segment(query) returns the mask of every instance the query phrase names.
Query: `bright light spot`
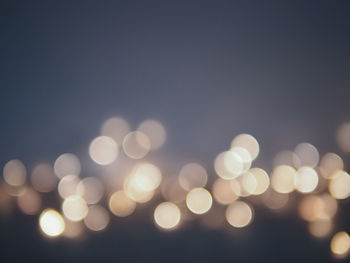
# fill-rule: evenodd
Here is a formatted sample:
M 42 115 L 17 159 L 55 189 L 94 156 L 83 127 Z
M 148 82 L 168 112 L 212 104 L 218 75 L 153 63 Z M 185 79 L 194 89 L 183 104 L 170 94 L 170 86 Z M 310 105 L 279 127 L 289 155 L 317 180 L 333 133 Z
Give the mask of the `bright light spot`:
M 104 193 L 104 187 L 101 181 L 98 179 L 94 177 L 86 177 L 79 182 L 76 189 L 76 193 L 82 196 L 87 203 L 90 204 L 94 204 L 98 203 L 101 199 Z
M 312 144 L 308 143 L 301 143 L 296 146 L 296 147 L 294 151 L 297 157 L 298 157 L 294 164 L 295 167 L 303 166 L 316 167 L 319 161 L 319 155 L 318 151 Z
M 252 174 L 248 172 L 246 172 L 239 178 L 239 182 L 240 181 L 244 191 L 249 195 L 253 194 L 256 191 L 257 187 L 257 182 L 256 177 Z
M 88 213 L 85 218 L 84 221 L 86 227 L 93 231 L 100 231 L 104 229 L 108 226 L 110 219 L 109 213 L 106 209 L 99 205 L 94 205 L 89 207 Z
M 250 153 L 245 148 L 239 147 L 234 147 L 229 150 L 235 153 L 239 156 L 242 161 L 243 165 L 243 171 L 247 171 L 251 166 L 252 160 Z
M 192 212 L 196 214 L 203 214 L 207 212 L 208 212 L 212 205 L 212 199 L 211 195 L 206 189 L 202 188 L 194 188 L 187 194 L 186 199 L 186 204 L 189 210 Z
M 348 255 L 348 254 L 350 250 L 350 239 L 349 234 L 343 231 L 335 234 L 331 240 L 330 247 L 331 250 L 335 257 L 343 258 Z
M 313 237 L 322 238 L 327 237 L 331 232 L 333 228 L 333 225 L 331 220 L 325 219 L 327 220 L 319 220 L 312 222 L 309 223 L 308 229 L 311 235 L 315 236 Z
M 5 164 L 3 171 L 3 176 L 5 181 L 8 185 L 17 187 L 22 186 L 25 184 L 26 178 L 26 169 L 23 163 L 19 160 L 11 160 Z
M 58 236 L 62 234 L 65 228 L 65 225 L 63 217 L 56 211 L 52 209 L 45 209 L 41 214 L 39 218 L 39 225 L 44 234 L 50 237 L 54 237 Z
M 163 202 L 158 205 L 155 209 L 154 214 L 154 219 L 157 225 L 164 229 L 169 229 L 167 230 L 174 229 L 179 223 L 181 218 L 181 214 L 180 210 L 174 203 L 168 202 Z
M 242 228 L 246 226 L 252 221 L 253 215 L 252 209 L 247 203 L 240 201 L 236 201 L 227 207 L 226 212 L 226 218 L 229 224 L 237 228 Z
M 338 145 L 342 151 L 346 152 L 350 152 L 350 123 L 343 123 L 339 128 L 337 132 L 337 136 L 336 137 Z
M 60 155 L 56 160 L 54 165 L 54 169 L 55 173 L 58 178 L 61 178 L 67 175 L 79 175 L 81 171 L 81 165 L 79 160 L 78 157 L 73 154 L 69 153 L 67 153 Z
M 237 177 L 242 173 L 244 168 L 244 164 L 243 161 L 239 155 L 231 151 L 227 151 L 220 153 L 216 158 L 214 163 L 214 167 L 217 174 L 220 177 L 227 180 L 232 179 Z
M 112 213 L 120 217 L 125 217 L 133 213 L 136 207 L 136 203 L 126 195 L 124 191 L 120 190 L 112 194 L 109 200 L 109 207 Z
M 153 120 L 147 120 L 143 122 L 142 122 L 138 128 L 138 130 L 145 134 L 148 138 L 149 138 L 151 146 L 150 144 L 152 150 L 154 150 L 158 149 L 162 147 L 166 139 L 166 132 L 164 127 L 159 121 Z
M 84 199 L 82 198 L 78 195 L 74 195 L 67 197 L 63 202 L 62 206 L 62 210 L 64 214 L 69 220 L 74 221 L 79 221 L 83 220 L 86 216 L 88 212 L 88 207 Z
M 294 189 L 294 181 L 296 172 L 295 169 L 289 166 L 285 165 L 281 165 L 276 167 L 273 171 L 271 175 L 271 185 L 274 190 L 280 193 L 289 193 L 293 191 Z
M 266 171 L 260 168 L 251 168 L 249 171 L 249 173 L 253 175 L 255 178 L 256 183 L 255 192 L 254 190 L 251 194 L 255 195 L 259 195 L 264 193 L 268 188 L 270 184 L 270 179 Z
M 156 166 L 152 164 L 148 163 L 143 163 L 141 164 L 136 166 L 134 170 L 131 175 L 132 179 L 130 180 L 133 180 L 137 186 L 137 188 L 147 192 L 152 191 L 159 187 L 160 184 L 162 179 L 162 175 L 160 169 Z
M 17 203 L 21 211 L 25 214 L 30 215 L 34 215 L 38 213 L 41 207 L 42 201 L 41 196 L 35 191 L 30 188 L 26 187 L 23 192 L 19 195 L 17 199 Z
M 201 165 L 197 163 L 189 163 L 182 167 L 179 174 L 179 183 L 182 188 L 188 191 L 194 188 L 200 187 L 204 187 L 206 185 L 208 177 L 207 173 L 204 167 Z
M 118 146 L 116 142 L 111 138 L 106 136 L 102 136 L 95 138 L 91 143 L 89 148 L 89 152 L 91 159 L 95 162 L 100 165 L 108 165 L 114 162 L 116 159 L 118 155 Z
M 234 192 L 233 191 L 230 181 L 219 178 L 217 179 L 216 179 L 213 185 L 212 192 L 215 200 L 219 203 L 225 205 L 229 204 L 238 199 L 239 196 Z
M 124 151 L 127 156 L 133 159 L 140 159 L 146 156 L 149 151 L 150 151 L 151 144 L 149 139 L 148 136 L 143 133 L 139 131 L 134 131 L 129 133 L 128 133 L 124 139 L 123 142 L 122 146 Z
M 65 175 L 60 181 L 58 185 L 58 192 L 59 194 L 63 199 L 69 197 L 67 196 L 73 195 L 77 193 L 77 188 L 80 181 L 79 177 L 76 175 Z
M 52 167 L 48 164 L 38 164 L 33 170 L 31 176 L 31 182 L 33 186 L 33 188 L 40 192 L 44 192 L 44 193 L 53 191 L 56 187 L 57 183 L 57 179 L 55 175 Z
M 310 167 L 300 167 L 295 175 L 295 188 L 299 191 L 303 193 L 309 193 L 316 189 L 319 180 L 317 172 L 312 168 Z
M 334 198 L 339 199 L 345 199 L 349 197 L 350 195 L 350 176 L 347 172 L 343 171 L 338 171 L 329 183 L 329 191 Z
M 130 127 L 127 121 L 122 118 L 118 117 L 114 117 L 109 119 L 105 121 L 101 129 L 101 134 L 105 136 L 107 136 L 111 138 L 120 146 L 123 140 L 123 139 L 130 130 Z
M 321 174 L 324 178 L 329 179 L 333 177 L 337 171 L 345 169 L 344 168 L 344 163 L 341 157 L 334 153 L 326 153 L 322 158 L 320 162 L 320 170 Z
M 231 148 L 234 147 L 241 147 L 247 150 L 250 154 L 251 159 L 254 160 L 255 160 L 259 153 L 259 145 L 257 141 L 252 135 L 246 134 L 240 134 L 233 139 L 231 144 Z

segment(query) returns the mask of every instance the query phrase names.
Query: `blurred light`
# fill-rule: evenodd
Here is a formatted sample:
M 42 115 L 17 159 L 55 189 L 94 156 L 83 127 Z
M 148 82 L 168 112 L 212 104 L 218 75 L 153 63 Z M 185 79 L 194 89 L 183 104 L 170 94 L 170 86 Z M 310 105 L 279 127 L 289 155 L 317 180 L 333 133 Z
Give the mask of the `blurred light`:
M 332 178 L 337 171 L 345 169 L 344 168 L 344 163 L 341 157 L 334 153 L 326 153 L 322 158 L 320 162 L 320 168 L 321 174 L 324 178 L 328 179 Z
M 206 189 L 202 188 L 194 188 L 187 194 L 186 199 L 186 204 L 189 210 L 194 213 L 197 214 L 203 214 L 207 212 L 211 208 L 212 204 L 212 199 L 211 195 Z
M 169 229 L 167 230 L 174 229 L 179 223 L 181 218 L 181 214 L 180 210 L 174 203 L 168 202 L 163 202 L 158 205 L 155 209 L 154 213 L 154 217 L 155 223 L 159 226 L 164 229 Z
M 123 140 L 126 135 L 130 130 L 130 127 L 127 121 L 122 118 L 118 117 L 114 117 L 105 121 L 101 129 L 101 134 L 105 136 L 107 136 L 111 138 L 119 145 L 121 145 Z
M 251 222 L 253 217 L 253 213 L 251 207 L 246 203 L 242 201 L 235 201 L 235 202 L 228 206 L 226 210 L 226 218 L 229 224 L 237 228 L 241 228 L 246 226 Z
M 57 158 L 54 164 L 54 169 L 55 173 L 58 178 L 61 178 L 67 175 L 80 175 L 81 169 L 81 165 L 79 160 L 77 156 L 73 154 L 69 153 L 64 153 Z
M 339 199 L 345 199 L 349 197 L 350 195 L 350 176 L 347 172 L 343 171 L 338 171 L 330 181 L 329 184 L 329 191 L 334 198 Z
M 243 161 L 239 155 L 235 153 L 230 151 L 226 151 L 219 154 L 216 158 L 214 163 L 214 167 L 217 174 L 220 177 L 227 180 L 232 179 L 237 177 L 242 173 L 244 168 L 244 164 Z
M 251 166 L 252 160 L 250 153 L 244 148 L 240 147 L 232 147 L 230 150 L 230 151 L 235 153 L 239 156 L 242 161 L 243 165 L 243 171 L 247 171 Z
M 83 220 L 86 216 L 88 212 L 88 207 L 84 199 L 82 198 L 78 195 L 74 195 L 67 197 L 63 202 L 62 206 L 62 210 L 65 217 L 72 221 L 79 221 Z
M 77 189 L 80 181 L 79 177 L 76 175 L 66 175 L 59 181 L 58 188 L 58 192 L 59 194 L 63 199 L 69 197 L 67 196 L 73 195 L 77 193 Z
M 111 138 L 106 136 L 99 136 L 92 141 L 89 147 L 89 152 L 91 159 L 95 162 L 100 165 L 108 165 L 114 162 L 116 159 L 118 155 L 118 146 L 116 142 Z
M 293 191 L 294 189 L 294 181 L 296 172 L 294 168 L 291 167 L 286 165 L 280 165 L 275 168 L 272 172 L 271 177 L 271 185 L 274 190 L 280 193 L 289 193 Z
M 134 131 L 129 133 L 128 133 L 124 139 L 122 144 L 123 148 L 124 151 L 127 156 L 133 159 L 140 159 L 146 156 L 149 151 L 151 146 L 149 138 L 143 133 L 139 131 Z
M 338 145 L 341 150 L 345 152 L 350 152 L 350 123 L 346 122 L 348 123 L 343 123 L 338 129 L 336 137 Z
M 40 192 L 44 192 L 44 193 L 53 191 L 56 187 L 57 183 L 57 179 L 54 173 L 53 168 L 48 164 L 43 164 L 45 163 L 36 165 L 31 174 L 31 182 L 34 189 Z
M 246 172 L 237 180 L 241 182 L 241 183 L 243 190 L 247 193 L 246 196 L 253 194 L 256 191 L 257 187 L 257 182 L 256 177 L 252 174 L 248 172 Z M 242 191 L 241 194 L 242 196 Z
M 10 161 L 5 164 L 3 171 L 3 176 L 5 181 L 8 185 L 16 187 L 24 185 L 26 180 L 26 169 L 23 163 L 19 160 L 15 159 Z
M 256 184 L 255 191 L 251 192 L 251 194 L 256 195 L 260 195 L 264 193 L 268 188 L 270 184 L 270 179 L 266 171 L 260 168 L 251 168 L 249 171 L 249 173 L 255 177 Z
M 200 187 L 204 187 L 206 185 L 208 178 L 207 172 L 203 166 L 197 163 L 188 163 L 182 167 L 179 173 L 179 183 L 182 188 L 188 191 L 194 188 Z
M 273 210 L 279 210 L 286 206 L 286 203 L 287 205 L 289 199 L 289 195 L 285 194 L 282 194 L 278 192 L 276 192 L 272 189 L 267 190 L 262 196 L 263 203 L 269 208 Z
M 109 207 L 112 213 L 120 217 L 125 217 L 133 213 L 136 207 L 136 203 L 131 199 L 127 196 L 123 190 L 121 190 L 112 194 L 109 200 Z
M 308 229 L 311 235 L 318 238 L 323 238 L 329 236 L 333 228 L 333 225 L 331 220 L 325 219 L 317 220 L 309 223 Z
M 83 233 L 84 227 L 85 226 L 81 223 L 83 222 L 74 222 L 67 219 L 63 222 L 65 222 L 65 229 L 62 235 L 65 237 L 70 238 L 75 238 L 79 237 Z
M 12 202 L 13 198 L 6 192 L 5 187 L 5 186 L 0 183 L 0 216 L 4 214 L 6 214 L 10 213 L 13 207 L 12 205 L 14 203 Z
M 89 207 L 88 212 L 84 220 L 86 227 L 93 231 L 100 231 L 104 229 L 108 226 L 110 219 L 109 213 L 106 209 L 99 205 L 94 205 Z
M 301 143 L 296 146 L 296 147 L 294 151 L 297 157 L 298 157 L 294 162 L 295 167 L 306 166 L 312 167 L 316 167 L 319 161 L 319 155 L 318 151 L 312 144 L 308 143 Z
M 250 154 L 251 160 L 255 160 L 259 153 L 259 145 L 257 141 L 252 135 L 246 134 L 242 134 L 238 135 L 232 140 L 231 147 L 241 147 L 247 150 Z
M 330 247 L 332 253 L 338 258 L 343 258 L 349 254 L 350 248 L 350 239 L 349 234 L 343 231 L 335 234 L 331 240 Z
M 233 192 L 230 181 L 225 180 L 220 178 L 219 178 L 215 180 L 215 181 L 212 188 L 212 192 L 215 200 L 220 204 L 225 205 L 229 204 L 238 199 L 239 196 L 234 192 Z
M 22 194 L 18 196 L 17 201 L 18 206 L 23 213 L 29 215 L 34 215 L 38 213 L 39 213 L 42 204 L 42 200 L 40 195 L 35 191 L 28 187 L 26 187 Z
M 301 163 L 300 159 L 299 158 L 294 152 L 290 151 L 282 151 L 278 153 L 277 154 L 274 158 L 273 163 L 273 167 L 276 167 L 281 165 L 285 165 L 293 167 L 300 167 Z
M 99 202 L 104 194 L 104 187 L 102 182 L 98 179 L 94 177 L 86 177 L 79 182 L 76 189 L 76 193 L 82 196 L 87 203 L 90 204 L 95 204 Z
M 309 167 L 300 167 L 295 175 L 295 188 L 300 192 L 305 193 L 309 193 L 316 189 L 316 188 L 318 184 L 318 175 L 316 171 L 313 168 Z
M 61 235 L 65 229 L 65 225 L 63 217 L 55 210 L 51 209 L 45 209 L 41 214 L 39 218 L 39 225 L 41 229 L 44 234 L 50 237 L 55 237 Z
M 153 120 L 145 120 L 139 125 L 138 130 L 145 134 L 149 139 L 150 141 L 150 146 L 152 150 L 156 150 L 162 147 L 166 139 L 166 132 L 164 127 L 159 121 Z
M 159 187 L 160 184 L 162 179 L 162 175 L 160 169 L 156 166 L 152 164 L 148 163 L 143 163 L 138 165 L 137 165 L 133 172 L 131 176 L 137 187 L 143 191 L 148 191 L 146 192 L 152 191 Z
M 176 203 L 178 203 L 182 202 L 186 199 L 186 195 L 187 193 L 180 185 L 177 178 L 173 177 L 169 177 L 162 183 L 161 188 L 161 192 L 164 198 L 169 201 Z

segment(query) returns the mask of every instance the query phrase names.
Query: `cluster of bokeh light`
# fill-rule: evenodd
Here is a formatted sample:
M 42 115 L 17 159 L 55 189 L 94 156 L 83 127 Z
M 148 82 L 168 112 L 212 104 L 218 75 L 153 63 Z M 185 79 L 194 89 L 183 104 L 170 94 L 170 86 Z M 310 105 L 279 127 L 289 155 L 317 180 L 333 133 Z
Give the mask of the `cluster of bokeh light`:
M 330 152 L 320 156 L 316 147 L 309 143 L 299 143 L 293 151 L 281 151 L 274 157 L 271 173 L 253 165 L 260 152 L 259 142 L 251 134 L 240 134 L 234 137 L 228 148 L 217 155 L 213 163 L 214 176 L 209 176 L 208 170 L 201 163 L 189 162 L 175 171 L 176 176 L 165 176 L 156 164 L 148 162 L 145 158 L 149 153 L 162 147 L 166 140 L 166 131 L 163 125 L 155 120 L 146 120 L 139 125 L 136 130 L 131 130 L 129 122 L 117 116 L 104 122 L 99 135 L 91 141 L 88 150 L 91 159 L 96 165 L 101 167 L 101 174 L 93 177 L 82 176 L 82 166 L 78 156 L 71 153 L 62 153 L 53 164 L 43 163 L 37 164 L 29 173 L 23 163 L 16 159 L 8 161 L 3 168 L 3 181 L 0 185 L 0 211 L 4 213 L 10 211 L 14 200 L 21 212 L 27 215 L 37 215 L 39 230 L 44 237 L 51 238 L 63 237 L 68 238 L 78 238 L 88 230 L 96 232 L 103 231 L 109 226 L 111 217 L 130 217 L 141 204 L 150 202 L 154 224 L 161 230 L 172 231 L 185 226 L 190 220 L 199 220 L 205 227 L 214 228 L 232 227 L 238 229 L 247 227 L 253 222 L 255 213 L 254 206 L 262 205 L 274 211 L 280 211 L 289 204 L 291 195 L 297 193 L 296 203 L 299 217 L 307 223 L 309 233 L 316 238 L 330 238 L 330 251 L 335 258 L 345 258 L 350 252 L 350 236 L 344 231 L 336 232 L 335 219 L 340 206 L 350 197 L 350 175 L 345 171 L 343 159 L 337 154 Z M 336 138 L 341 151 L 350 153 L 350 123 L 344 123 L 339 128 Z M 51 193 L 57 194 L 60 206 L 53 209 L 48 203 L 46 196 Z

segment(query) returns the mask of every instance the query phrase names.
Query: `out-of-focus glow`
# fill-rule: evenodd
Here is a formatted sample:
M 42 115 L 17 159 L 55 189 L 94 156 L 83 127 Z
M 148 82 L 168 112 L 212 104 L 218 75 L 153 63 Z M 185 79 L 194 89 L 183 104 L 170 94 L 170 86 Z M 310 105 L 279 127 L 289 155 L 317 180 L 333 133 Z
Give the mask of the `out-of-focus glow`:
M 243 172 L 244 166 L 243 160 L 241 158 L 238 154 L 231 151 L 227 151 L 220 153 L 216 158 L 214 164 L 214 168 L 218 176 L 222 178 L 227 180 L 232 179 L 237 177 Z
M 271 185 L 274 190 L 280 193 L 289 193 L 293 191 L 294 189 L 294 184 L 295 176 L 296 172 L 295 169 L 290 166 L 285 165 L 281 165 L 276 167 L 273 171 L 271 175 Z
M 330 181 L 329 184 L 329 191 L 334 198 L 339 199 L 345 199 L 349 197 L 350 195 L 350 176 L 347 172 L 343 171 L 338 171 Z
M 160 169 L 156 166 L 152 164 L 148 163 L 144 163 L 137 165 L 131 175 L 131 179 L 137 186 L 137 188 L 147 192 L 152 191 L 159 187 L 160 184 L 162 179 L 162 175 Z
M 212 188 L 212 192 L 215 200 L 219 203 L 225 205 L 229 204 L 238 199 L 238 195 L 234 192 L 233 191 L 230 183 L 231 182 L 226 180 L 219 178 L 215 180 L 215 181 Z
M 53 209 L 45 209 L 41 214 L 39 218 L 39 224 L 40 228 L 44 234 L 50 237 L 55 237 L 61 235 L 65 229 L 65 225 L 63 217 L 55 210 Z
M 179 183 L 182 188 L 188 191 L 194 188 L 203 187 L 206 185 L 208 178 L 207 172 L 203 166 L 197 163 L 188 163 L 182 167 L 179 173 Z
M 252 158 L 249 152 L 245 148 L 239 147 L 235 146 L 237 147 L 233 147 L 229 150 L 237 154 L 241 159 L 243 163 L 243 171 L 247 171 L 251 166 L 252 160 Z
M 67 197 L 63 202 L 62 206 L 62 210 L 65 217 L 72 221 L 79 221 L 83 220 L 86 216 L 88 212 L 88 207 L 85 201 L 81 196 L 77 195 L 74 195 Z
M 259 145 L 257 141 L 252 135 L 248 134 L 241 134 L 239 135 L 238 135 L 232 140 L 231 147 L 241 147 L 247 150 L 250 154 L 251 159 L 254 160 L 255 160 L 259 153 Z
M 174 203 L 168 202 L 163 202 L 158 205 L 155 209 L 154 214 L 154 219 L 156 224 L 162 228 L 168 230 L 176 228 L 176 227 L 179 223 L 181 218 L 181 214 L 180 210 Z
M 128 133 L 124 139 L 122 144 L 124 152 L 127 156 L 133 159 L 140 159 L 146 156 L 147 154 L 150 150 L 151 144 L 150 140 L 147 135 L 146 135 L 142 132 L 138 131 L 134 131 L 129 133 Z
M 183 202 L 186 198 L 187 191 L 181 187 L 179 183 L 177 178 L 171 178 L 169 177 L 162 183 L 161 188 L 161 192 L 164 198 L 168 201 L 174 202 L 175 203 L 179 203 Z
M 341 157 L 334 153 L 326 153 L 322 158 L 320 162 L 320 170 L 321 174 L 324 178 L 329 179 L 333 177 L 337 171 L 343 170 L 344 168 L 344 163 Z
M 303 166 L 316 167 L 319 161 L 319 153 L 317 149 L 312 144 L 308 143 L 301 143 L 296 146 L 296 147 L 294 151 L 295 153 L 298 158 L 294 163 L 295 167 Z
M 37 192 L 32 189 L 28 187 L 26 187 L 24 191 L 18 196 L 17 201 L 18 206 L 23 213 L 29 215 L 34 215 L 38 213 L 39 213 L 41 207 L 42 201 L 41 197 Z
M 299 158 L 294 152 L 285 150 L 278 153 L 277 154 L 274 158 L 273 163 L 273 167 L 279 166 L 282 165 L 287 165 L 293 167 L 300 167 L 300 163 L 301 163 Z
M 323 194 L 321 195 L 314 195 L 306 196 L 301 200 L 299 208 L 299 214 L 303 219 L 307 221 L 312 222 L 319 220 L 329 220 L 333 218 L 337 211 L 338 206 L 336 201 L 332 197 L 327 194 Z
M 22 186 L 25 184 L 26 178 L 26 169 L 23 163 L 19 160 L 15 159 L 10 161 L 5 164 L 3 171 L 3 176 L 5 181 L 8 185 L 17 187 Z
M 305 193 L 309 193 L 316 189 L 318 182 L 319 181 L 317 172 L 312 168 L 310 167 L 300 167 L 295 175 L 295 179 L 294 184 L 295 182 L 295 188 L 300 192 Z
M 338 129 L 336 137 L 338 145 L 341 150 L 345 152 L 350 152 L 350 123 L 346 122 L 348 123 L 343 123 Z
M 258 185 L 256 178 L 252 173 L 248 172 L 245 172 L 239 179 L 239 180 L 241 184 L 243 189 L 247 194 L 246 196 L 253 194 L 256 191 L 257 187 L 257 183 Z
M 48 164 L 42 163 L 44 164 L 38 164 L 33 170 L 31 174 L 31 182 L 34 189 L 40 192 L 44 192 L 44 193 L 53 191 L 56 187 L 57 183 L 57 179 L 55 175 L 52 167 Z
M 133 213 L 136 207 L 136 203 L 131 199 L 127 196 L 123 190 L 121 190 L 112 194 L 109 200 L 109 207 L 112 213 L 120 217 L 125 217 Z
M 13 200 L 12 196 L 9 195 L 6 191 L 5 186 L 0 183 L 0 216 L 4 214 L 7 214 L 11 212 L 13 207 Z
M 149 139 L 150 141 L 150 145 L 152 150 L 154 150 L 158 149 L 162 147 L 166 139 L 166 132 L 164 127 L 159 121 L 153 120 L 145 120 L 139 125 L 138 130 L 145 134 Z
M 251 168 L 249 171 L 249 173 L 253 175 L 255 177 L 256 183 L 255 191 L 251 192 L 251 194 L 255 195 L 259 195 L 264 193 L 268 188 L 270 184 L 270 179 L 266 171 L 260 168 Z
M 87 203 L 90 204 L 94 204 L 98 203 L 101 199 L 104 193 L 104 187 L 102 182 L 98 179 L 94 177 L 86 177 L 79 182 L 76 189 L 76 193 L 82 196 Z
M 285 207 L 288 202 L 289 198 L 289 195 L 287 194 L 282 194 L 273 190 L 274 189 L 269 189 L 269 190 L 265 192 L 262 196 L 263 203 L 269 208 L 273 210 L 279 210 Z
M 226 210 L 226 218 L 229 224 L 237 228 L 242 228 L 246 226 L 252 221 L 253 215 L 252 208 L 246 203 L 242 201 L 235 201 L 235 202 L 228 206 Z
M 315 221 L 309 223 L 308 227 L 309 233 L 315 237 L 319 238 L 323 238 L 329 236 L 333 228 L 332 220 L 324 219 L 323 220 L 319 220 Z
M 208 212 L 212 205 L 212 199 L 211 195 L 206 189 L 202 188 L 194 188 L 187 194 L 186 199 L 186 204 L 189 210 L 192 212 L 196 214 L 203 214 L 207 212 Z
M 61 178 L 67 175 L 80 175 L 81 169 L 81 165 L 78 157 L 75 155 L 71 153 L 64 153 L 57 158 L 54 164 L 54 169 L 55 173 L 58 178 Z
M 84 229 L 84 225 L 80 221 L 78 222 L 74 222 L 66 219 L 64 222 L 65 222 L 65 229 L 62 235 L 63 236 L 69 238 L 78 238 L 82 234 Z
M 76 175 L 65 175 L 60 181 L 58 185 L 58 192 L 59 194 L 63 199 L 69 197 L 67 196 L 73 195 L 77 193 L 77 189 L 80 181 L 79 177 Z
M 96 138 L 90 143 L 89 152 L 91 159 L 98 164 L 103 165 L 108 165 L 114 162 L 116 159 L 118 155 L 118 146 L 116 142 L 111 138 L 106 136 L 100 136 Z
M 127 121 L 122 118 L 118 117 L 114 117 L 105 121 L 101 129 L 101 134 L 105 136 L 107 136 L 111 138 L 120 146 L 122 142 L 127 133 L 130 131 L 130 127 Z
M 84 217 L 84 222 L 87 228 L 93 231 L 100 231 L 104 229 L 108 226 L 110 219 L 109 213 L 106 209 L 99 205 L 92 205 L 94 206 L 90 206 L 87 214 L 85 218 Z
M 337 233 L 336 233 L 331 240 L 330 247 L 332 254 L 338 258 L 343 258 L 349 254 L 350 248 L 350 238 L 347 232 L 342 231 Z

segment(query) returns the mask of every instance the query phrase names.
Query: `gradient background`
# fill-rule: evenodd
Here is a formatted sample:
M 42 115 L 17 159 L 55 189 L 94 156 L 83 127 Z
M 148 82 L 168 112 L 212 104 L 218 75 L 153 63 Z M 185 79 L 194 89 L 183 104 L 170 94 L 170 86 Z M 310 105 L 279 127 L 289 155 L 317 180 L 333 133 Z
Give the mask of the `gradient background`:
M 330 151 L 340 152 L 335 143 L 335 133 L 341 122 L 350 120 L 350 0 L 320 1 L 75 1 L 24 1 L 2 0 L 0 4 L 0 121 L 1 125 L 0 162 L 2 167 L 9 159 L 20 158 L 30 168 L 40 161 L 53 162 L 62 152 L 72 152 L 86 158 L 89 141 L 96 136 L 104 120 L 113 116 L 123 116 L 135 127 L 145 118 L 155 118 L 166 126 L 168 137 L 165 146 L 153 156 L 169 170 L 176 169 L 187 161 L 199 161 L 210 169 L 217 153 L 224 150 L 236 134 L 246 132 L 253 134 L 260 141 L 261 151 L 257 164 L 270 170 L 273 156 L 280 150 L 293 149 L 297 143 L 306 141 L 315 145 L 321 154 Z M 329 240 L 315 240 L 307 233 L 306 226 L 294 213 L 276 214 L 258 208 L 254 223 L 241 234 L 233 235 L 218 231 L 207 231 L 196 224 L 183 230 L 172 233 L 162 233 L 154 227 L 150 218 L 136 214 L 128 220 L 113 219 L 108 232 L 92 235 L 83 244 L 65 240 L 47 241 L 38 234 L 37 218 L 24 216 L 15 210 L 10 216 L 0 218 L 0 262 L 141 262 L 330 262 Z M 345 204 L 338 215 L 337 227 L 350 231 L 349 204 Z M 348 164 L 349 155 L 341 154 Z

